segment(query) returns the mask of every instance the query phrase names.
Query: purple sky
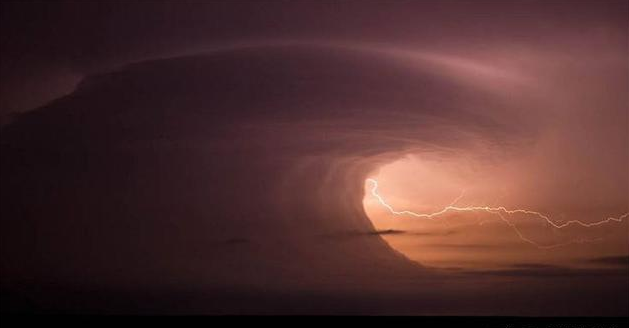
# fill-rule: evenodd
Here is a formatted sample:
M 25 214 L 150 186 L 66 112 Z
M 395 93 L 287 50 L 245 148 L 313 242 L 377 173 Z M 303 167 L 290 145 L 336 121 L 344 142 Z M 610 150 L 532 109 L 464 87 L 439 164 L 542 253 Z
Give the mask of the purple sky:
M 627 218 L 591 228 L 580 226 L 556 229 L 528 215 L 509 216 L 506 223 L 489 211 L 447 214 L 443 223 L 392 214 L 370 191 L 369 177 L 378 179 L 380 196 L 396 209 L 432 214 L 449 204 L 527 209 L 547 215 L 558 224 L 574 219 L 586 225 L 629 212 L 628 1 L 3 1 L 0 5 L 0 109 L 2 128 L 1 244 L 2 292 L 15 311 L 123 312 L 140 313 L 320 313 L 489 315 L 627 315 L 629 244 Z M 534 246 L 567 243 L 566 247 L 547 249 Z M 606 297 L 610 301 L 592 305 L 588 300 Z M 124 303 L 129 297 L 139 308 Z

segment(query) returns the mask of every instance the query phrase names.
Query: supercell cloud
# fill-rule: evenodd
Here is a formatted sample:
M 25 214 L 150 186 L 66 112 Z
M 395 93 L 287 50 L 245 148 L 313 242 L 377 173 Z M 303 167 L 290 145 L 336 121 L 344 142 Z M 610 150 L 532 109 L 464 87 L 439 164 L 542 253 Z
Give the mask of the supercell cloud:
M 561 221 L 592 222 L 629 212 L 627 61 L 627 4 L 621 1 L 581 2 L 443 2 L 276 2 L 256 3 L 131 3 L 124 16 L 114 10 L 116 2 L 88 5 L 81 11 L 65 2 L 50 6 L 51 14 L 43 23 L 58 24 L 59 32 L 80 28 L 92 17 L 100 17 L 74 41 L 31 26 L 22 37 L 44 37 L 43 46 L 24 44 L 17 39 L 18 18 L 3 23 L 2 44 L 11 48 L 2 59 L 14 64 L 2 77 L 3 94 L 12 94 L 2 105 L 0 240 L 3 311 L 135 313 L 322 313 L 497 315 L 627 315 L 627 230 L 627 220 L 593 228 L 556 231 L 528 217 L 514 218 L 524 235 L 541 243 L 589 241 L 545 251 L 521 241 L 510 228 L 486 213 L 448 214 L 446 223 L 392 216 L 372 198 L 367 178 L 378 178 L 381 193 L 395 208 L 432 213 L 455 201 L 462 206 L 499 206 L 537 210 Z M 3 15 L 42 16 L 34 6 L 3 3 Z M 584 300 L 604 295 L 611 303 L 592 306 Z M 27 67 L 39 67 L 31 75 L 21 74 Z

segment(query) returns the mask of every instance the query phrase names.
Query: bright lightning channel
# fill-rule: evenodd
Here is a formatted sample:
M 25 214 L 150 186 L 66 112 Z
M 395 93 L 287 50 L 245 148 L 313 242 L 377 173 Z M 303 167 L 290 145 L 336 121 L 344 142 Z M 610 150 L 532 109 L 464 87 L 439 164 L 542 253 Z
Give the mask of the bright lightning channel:
M 514 223 L 510 222 L 504 215 L 523 214 L 532 216 L 543 220 L 553 227 L 559 229 L 567 227 L 571 225 L 579 225 L 583 227 L 592 227 L 601 225 L 612 222 L 622 222 L 625 218 L 629 217 L 629 212 L 623 214 L 617 218 L 609 217 L 600 221 L 588 223 L 577 220 L 570 220 L 560 224 L 553 221 L 547 216 L 539 212 L 523 209 L 518 209 L 510 210 L 502 206 L 497 207 L 481 206 L 470 206 L 466 207 L 454 206 L 462 198 L 464 193 L 461 193 L 451 204 L 436 212 L 430 213 L 418 213 L 407 210 L 400 211 L 395 209 L 385 201 L 383 197 L 378 194 L 378 181 L 374 179 L 370 178 L 366 180 L 372 184 L 371 193 L 373 197 L 377 199 L 380 204 L 388 210 L 391 214 L 403 216 L 408 216 L 425 219 L 434 220 L 440 216 L 450 212 L 466 212 L 483 211 L 488 213 L 497 215 L 516 232 L 520 239 L 539 248 L 545 249 L 558 247 L 572 244 L 589 242 L 594 240 L 581 239 L 565 243 L 550 245 L 542 245 L 524 236 Z

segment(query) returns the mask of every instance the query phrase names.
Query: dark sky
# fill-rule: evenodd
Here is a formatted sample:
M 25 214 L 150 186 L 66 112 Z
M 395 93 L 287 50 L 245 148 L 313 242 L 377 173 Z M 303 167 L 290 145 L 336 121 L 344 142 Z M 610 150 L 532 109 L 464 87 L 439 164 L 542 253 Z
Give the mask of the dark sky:
M 628 258 L 629 156 L 627 1 L 2 1 L 0 17 L 0 111 L 2 115 L 0 236 L 2 311 L 93 313 L 326 313 L 482 315 L 626 315 L 629 302 Z M 527 213 L 487 210 L 451 213 L 434 223 L 394 213 L 393 208 L 428 214 L 453 203 L 463 207 L 499 206 L 545 213 L 554 224 L 580 222 L 561 229 Z M 380 195 L 394 207 L 383 206 L 372 193 L 367 178 L 378 178 Z

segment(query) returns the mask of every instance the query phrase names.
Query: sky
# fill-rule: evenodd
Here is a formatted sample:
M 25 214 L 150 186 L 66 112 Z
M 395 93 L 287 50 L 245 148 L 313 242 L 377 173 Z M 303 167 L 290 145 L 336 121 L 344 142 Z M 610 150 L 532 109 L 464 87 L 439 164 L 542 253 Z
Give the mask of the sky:
M 3 310 L 22 312 L 121 313 L 320 313 L 487 315 L 628 315 L 629 118 L 628 5 L 627 1 L 301 1 L 1 1 L 0 6 L 0 109 L 2 142 L 1 233 Z M 610 303 L 588 303 L 607 294 Z M 131 297 L 137 308 L 121 300 Z

